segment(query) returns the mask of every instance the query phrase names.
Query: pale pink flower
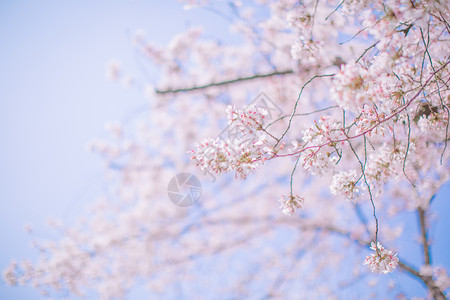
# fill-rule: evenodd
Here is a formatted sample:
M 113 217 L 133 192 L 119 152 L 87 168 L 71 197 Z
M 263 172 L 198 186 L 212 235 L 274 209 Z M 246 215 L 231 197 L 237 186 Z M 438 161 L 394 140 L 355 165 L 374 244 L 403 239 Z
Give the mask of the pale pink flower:
M 397 267 L 399 259 L 398 260 L 397 253 L 394 254 L 391 250 L 386 250 L 379 242 L 376 246 L 373 241 L 370 248 L 376 252 L 368 256 L 367 256 L 363 264 L 368 265 L 371 271 L 380 273 L 384 274 L 391 273 Z
M 347 201 L 351 201 L 355 202 L 358 196 L 359 190 L 358 186 L 356 184 L 358 178 L 356 170 L 351 170 L 347 172 L 346 171 L 342 171 L 334 175 L 332 183 L 330 187 L 330 192 L 334 195 L 344 196 Z
M 280 208 L 282 209 L 283 214 L 288 215 L 292 215 L 295 213 L 297 209 L 301 209 L 304 201 L 305 200 L 297 195 L 282 195 L 282 196 L 279 200 L 280 204 Z

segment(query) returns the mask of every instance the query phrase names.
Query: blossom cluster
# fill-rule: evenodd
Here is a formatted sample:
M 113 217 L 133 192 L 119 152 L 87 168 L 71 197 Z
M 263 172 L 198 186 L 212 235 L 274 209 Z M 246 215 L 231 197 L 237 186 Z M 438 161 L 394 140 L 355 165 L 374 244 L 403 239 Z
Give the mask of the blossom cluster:
M 16 285 L 17 283 L 17 278 L 16 273 L 17 263 L 14 261 L 2 272 L 3 278 L 7 284 L 12 285 Z
M 358 179 L 356 170 L 351 170 L 347 172 L 346 171 L 342 171 L 338 173 L 333 176 L 332 184 L 330 186 L 330 190 L 333 195 L 337 195 L 342 196 L 348 201 L 356 202 L 358 196 L 360 191 L 357 185 L 357 181 Z
M 321 54 L 321 49 L 325 46 L 319 42 L 315 42 L 309 39 L 304 37 L 300 37 L 297 42 L 293 44 L 291 50 L 291 54 L 293 58 L 301 60 L 303 66 L 312 66 L 316 65 L 321 62 L 322 57 L 318 54 Z
M 245 138 L 255 139 L 258 135 L 262 133 L 263 126 L 268 117 L 268 111 L 264 109 L 253 104 L 248 106 L 243 109 L 238 109 L 230 105 L 226 108 L 227 117 L 229 125 L 234 126 L 238 129 L 242 136 Z
M 368 256 L 367 256 L 363 264 L 368 266 L 372 272 L 376 272 L 384 274 L 391 273 L 397 266 L 399 260 L 397 256 L 397 253 L 393 254 L 393 252 L 384 248 L 380 243 L 375 244 L 373 241 L 370 248 L 376 252 Z
M 339 150 L 342 145 L 345 138 L 341 125 L 339 123 L 333 122 L 329 116 L 323 116 L 319 120 L 310 125 L 310 127 L 303 131 L 302 139 L 305 144 L 304 151 L 301 152 L 300 157 L 300 161 L 303 167 L 314 175 L 315 174 L 321 175 L 323 171 L 330 167 L 332 168 L 339 158 Z
M 305 200 L 297 195 L 282 195 L 282 196 L 279 200 L 281 210 L 282 210 L 283 214 L 288 215 L 293 215 L 297 210 L 302 208 L 304 201 Z
M 238 177 L 245 179 L 250 172 L 256 168 L 257 162 L 252 154 L 252 150 L 247 142 L 242 143 L 239 139 L 230 140 L 228 139 L 224 140 L 218 139 L 207 138 L 202 142 L 196 145 L 196 149 L 190 152 L 193 154 L 191 158 L 195 160 L 197 165 L 204 171 L 209 171 L 218 175 L 235 170 Z
M 218 175 L 229 172 L 234 170 L 238 178 L 244 179 L 268 158 L 274 154 L 269 142 L 267 134 L 263 131 L 263 124 L 268 115 L 268 111 L 254 105 L 250 105 L 241 110 L 229 105 L 226 110 L 228 117 L 229 126 L 238 130 L 239 134 L 225 139 L 217 138 L 216 139 L 208 138 L 204 139 L 202 143 L 195 145 L 197 149 L 190 151 L 192 158 L 202 170 L 211 172 Z
M 425 133 L 437 134 L 440 136 L 446 132 L 448 121 L 448 114 L 443 112 L 436 106 L 432 106 L 427 103 L 422 103 L 420 106 L 416 115 L 418 118 L 417 124 L 422 132 Z
M 406 147 L 403 145 L 395 145 L 395 147 L 386 144 L 381 146 L 377 149 L 376 153 L 372 153 L 369 157 L 365 171 L 366 176 L 369 182 L 374 186 L 380 186 L 388 182 L 390 179 L 395 178 L 402 172 L 403 164 L 405 159 L 406 153 Z M 410 143 L 409 149 L 411 152 L 414 148 L 414 144 Z
M 385 126 L 378 126 L 384 119 L 385 115 L 381 113 L 379 115 L 375 106 L 363 105 L 361 110 L 360 115 L 356 120 L 356 134 L 367 133 L 368 136 L 375 135 L 384 135 L 385 130 Z
M 416 72 L 404 59 L 393 59 L 387 52 L 382 52 L 369 60 L 364 64 L 360 62 L 351 61 L 346 64 L 341 64 L 339 72 L 334 76 L 330 95 L 331 99 L 342 108 L 356 114 L 364 114 L 363 119 L 368 119 L 374 121 L 378 121 L 382 120 L 384 116 L 395 113 L 398 108 L 404 104 L 405 90 L 405 85 L 410 79 L 402 75 Z M 359 124 L 369 123 L 360 121 Z
M 367 95 L 365 92 L 368 87 L 368 81 L 370 81 L 370 74 L 367 68 L 353 61 L 352 61 L 344 65 L 341 65 L 341 69 L 334 79 L 334 84 L 331 90 L 331 96 L 342 108 L 352 110 L 365 104 L 368 102 Z

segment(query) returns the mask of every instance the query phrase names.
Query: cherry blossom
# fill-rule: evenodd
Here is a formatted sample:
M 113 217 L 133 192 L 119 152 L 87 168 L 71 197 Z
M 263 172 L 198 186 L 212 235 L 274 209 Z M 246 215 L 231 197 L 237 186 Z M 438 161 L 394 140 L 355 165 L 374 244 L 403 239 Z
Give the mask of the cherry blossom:
M 357 198 L 360 191 L 357 185 L 357 181 L 358 179 L 356 170 L 351 170 L 347 172 L 346 171 L 342 171 L 334 175 L 332 183 L 330 187 L 330 190 L 333 195 L 340 195 L 344 196 L 347 201 L 351 201 L 355 202 Z
M 304 201 L 304 199 L 299 197 L 298 195 L 284 195 L 279 199 L 280 205 L 280 207 L 285 215 L 292 215 L 297 211 L 295 210 L 301 209 Z
M 306 299 L 348 298 L 343 287 L 362 292 L 353 298 L 366 298 L 373 293 L 380 298 L 391 298 L 402 294 L 395 282 L 405 273 L 417 279 L 434 299 L 445 299 L 449 283 L 447 271 L 432 261 L 429 232 L 435 224 L 433 200 L 450 178 L 449 123 L 450 78 L 448 4 L 444 1 L 348 1 L 283 0 L 261 1 L 251 5 L 237 2 L 184 1 L 187 9 L 205 9 L 230 22 L 230 31 L 239 38 L 234 43 L 212 38 L 208 30 L 193 26 L 175 36 L 165 45 L 156 45 L 140 29 L 135 33 L 134 46 L 138 57 L 157 71 L 156 79 L 149 81 L 133 74 L 132 84 L 150 100 L 148 115 L 128 127 L 114 124 L 107 127 L 112 137 L 91 142 L 89 148 L 104 159 L 110 187 L 78 224 L 60 226 L 60 240 L 38 240 L 35 245 L 41 254 L 35 263 L 13 263 L 2 273 L 8 283 L 36 286 L 44 292 L 66 291 L 77 296 L 92 290 L 105 299 L 123 297 L 140 279 L 146 282 L 153 298 L 172 297 L 182 281 L 191 290 L 199 289 L 205 298 L 214 298 L 219 288 L 227 298 L 296 298 L 296 292 Z M 198 204 L 190 209 L 180 209 L 167 200 L 166 182 L 179 172 L 192 172 L 199 176 L 206 187 Z M 420 261 L 406 263 L 402 254 L 385 249 L 382 243 L 398 250 L 405 216 L 419 216 L 418 247 L 422 256 Z M 279 116 L 272 116 L 269 109 L 248 103 L 262 91 L 284 112 Z M 124 73 L 126 65 L 119 70 L 113 64 L 106 73 L 112 78 Z M 391 273 L 393 283 L 387 284 L 380 274 Z M 362 253 L 370 242 L 373 253 L 365 258 Z M 202 268 L 214 271 L 205 275 Z M 222 280 L 229 275 L 233 280 Z
M 392 273 L 395 268 L 397 267 L 398 263 L 398 259 L 397 254 L 393 254 L 393 251 L 387 250 L 379 243 L 376 244 L 372 242 L 370 248 L 376 252 L 366 257 L 363 265 L 368 265 L 372 272 L 378 272 L 384 274 Z

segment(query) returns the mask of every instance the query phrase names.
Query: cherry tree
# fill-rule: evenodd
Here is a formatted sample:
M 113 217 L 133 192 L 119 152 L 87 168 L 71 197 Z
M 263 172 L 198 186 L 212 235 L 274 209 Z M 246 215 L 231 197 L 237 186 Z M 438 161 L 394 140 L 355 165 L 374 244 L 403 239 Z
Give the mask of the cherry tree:
M 262 1 L 246 5 L 238 1 L 216 3 L 191 0 L 184 3 L 186 9 L 206 9 L 227 21 L 238 40 L 229 43 L 205 37 L 201 28 L 193 27 L 175 36 L 167 46 L 153 45 L 142 29 L 135 32 L 134 43 L 140 62 L 158 70 L 159 80 L 142 83 L 124 75 L 119 63 L 109 64 L 107 76 L 141 89 L 149 99 L 149 113 L 132 126 L 110 125 L 111 139 L 92 141 L 91 148 L 105 160 L 110 189 L 77 224 L 55 224 L 60 240 L 35 240 L 35 246 L 41 253 L 38 261 L 13 262 L 2 274 L 8 283 L 34 286 L 47 295 L 89 296 L 95 293 L 103 299 L 124 298 L 135 285 L 145 285 L 152 297 L 181 298 L 271 298 L 282 299 L 398 297 L 402 299 L 410 296 L 398 283 L 400 276 L 409 275 L 426 288 L 426 298 L 445 299 L 450 280 L 444 267 L 433 264 L 429 232 L 434 223 L 431 205 L 440 188 L 449 179 L 450 155 L 448 151 L 450 103 L 449 80 L 450 32 L 448 3 L 444 1 L 395 0 L 381 1 L 348 0 Z M 203 184 L 201 200 L 189 208 L 176 207 L 167 197 L 167 184 L 174 175 L 183 172 L 195 173 Z M 413 217 L 419 218 L 418 245 L 423 253 L 420 261 L 406 261 L 399 250 L 403 234 L 405 216 Z

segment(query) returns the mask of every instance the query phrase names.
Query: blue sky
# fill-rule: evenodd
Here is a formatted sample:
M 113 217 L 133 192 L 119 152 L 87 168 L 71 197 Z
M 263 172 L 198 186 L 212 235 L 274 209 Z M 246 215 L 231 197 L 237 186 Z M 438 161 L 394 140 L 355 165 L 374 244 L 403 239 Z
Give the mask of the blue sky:
M 191 18 L 198 18 L 195 12 L 185 12 L 176 1 L 132 1 L 122 0 L 70 1 L 48 0 L 39 1 L 15 0 L 2 0 L 0 4 L 0 35 L 1 39 L 0 56 L 0 217 L 1 221 L 0 238 L 1 248 L 0 269 L 4 269 L 14 257 L 18 260 L 36 258 L 36 253 L 30 246 L 31 240 L 24 230 L 24 226 L 28 224 L 35 228 L 37 236 L 46 237 L 52 234 L 45 223 L 49 216 L 70 221 L 75 219 L 95 197 L 101 193 L 103 180 L 102 163 L 99 158 L 85 150 L 86 143 L 92 138 L 106 136 L 103 125 L 110 120 L 126 120 L 148 101 L 137 91 L 132 89 L 127 90 L 106 80 L 104 75 L 106 62 L 115 58 L 122 60 L 124 66 L 137 73 L 132 46 L 126 33 L 142 27 L 156 43 L 165 43 L 176 33 L 185 29 Z M 0 282 L 0 299 L 40 299 L 33 289 L 8 287 Z
M 200 11 L 185 11 L 174 1 L 81 0 L 75 1 L 47 0 L 36 1 L 18 0 L 2 0 L 0 6 L 0 192 L 0 240 L 1 246 L 0 269 L 4 269 L 12 259 L 35 259 L 37 255 L 30 245 L 31 240 L 24 230 L 25 225 L 30 224 L 35 230 L 37 236 L 46 237 L 51 234 L 45 222 L 48 217 L 52 216 L 69 221 L 74 220 L 102 190 L 103 178 L 103 167 L 100 159 L 85 150 L 86 143 L 92 138 L 105 136 L 104 125 L 109 120 L 126 120 L 148 101 L 138 91 L 131 89 L 127 90 L 106 80 L 104 74 L 106 62 L 113 58 L 120 59 L 125 67 L 140 76 L 127 32 L 143 27 L 152 41 L 163 44 L 172 36 L 201 19 L 203 23 L 214 24 L 209 30 L 224 30 L 225 26 L 216 16 Z M 0 282 L 0 299 L 39 299 L 38 293 L 30 288 L 9 287 Z M 443 218 L 434 233 L 445 238 L 438 248 L 443 250 L 436 253 L 435 260 L 450 267 L 450 262 L 445 250 L 450 242 L 447 233 L 450 223 Z M 448 188 L 435 202 L 440 211 L 448 209 Z

